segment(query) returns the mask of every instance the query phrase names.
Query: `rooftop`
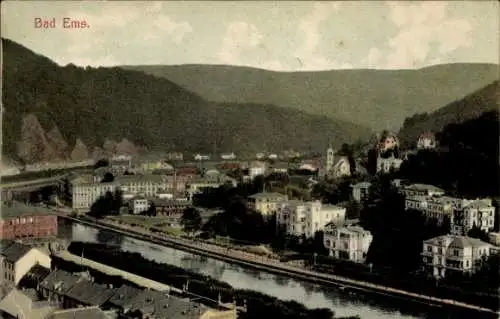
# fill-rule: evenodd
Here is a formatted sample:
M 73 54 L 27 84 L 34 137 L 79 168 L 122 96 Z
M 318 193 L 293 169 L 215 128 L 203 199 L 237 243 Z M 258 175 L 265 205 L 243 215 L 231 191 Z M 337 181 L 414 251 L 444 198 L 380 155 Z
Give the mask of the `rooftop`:
M 49 313 L 55 310 L 46 303 L 44 303 L 42 307 L 39 303 L 37 307 L 32 307 L 34 301 L 22 291 L 17 289 L 12 289 L 0 302 L 0 310 L 10 315 L 15 318 L 45 319 Z
M 455 248 L 476 247 L 489 246 L 491 245 L 487 243 L 475 238 L 464 236 L 455 236 L 453 240 L 450 244 L 449 247 Z
M 17 217 L 25 216 L 44 215 L 52 215 L 52 212 L 48 209 L 44 207 L 38 206 L 33 206 L 27 205 L 23 203 L 17 202 L 12 202 L 8 203 L 2 202 L 1 210 L 0 213 L 1 219 L 9 219 Z
M 194 319 L 198 319 L 208 308 L 200 304 L 168 295 L 160 292 L 149 290 L 144 290 L 137 295 L 131 301 L 129 306 L 131 310 L 139 310 L 144 315 L 148 315 L 152 318 L 159 318 Z
M 435 186 L 426 184 L 422 184 L 416 183 L 417 184 L 412 184 L 406 187 L 405 188 L 405 189 L 421 191 L 431 191 L 440 192 L 444 192 L 444 190 Z
M 110 289 L 104 286 L 99 285 L 90 281 L 84 280 L 78 282 L 65 293 L 65 295 L 73 299 L 85 304 L 93 306 L 100 306 L 110 299 L 114 292 Z
M 467 207 L 472 208 L 479 209 L 484 208 L 488 208 L 492 207 L 491 202 L 491 200 L 487 199 L 479 199 L 471 202 L 466 205 Z
M 82 280 L 82 278 L 60 269 L 57 269 L 53 271 L 40 283 L 40 287 L 46 289 L 50 291 L 57 291 L 63 294 L 70 290 L 77 282 Z
M 351 187 L 360 188 L 368 188 L 372 185 L 371 184 L 370 182 L 360 182 L 355 184 Z
M 33 248 L 29 246 L 21 244 L 22 243 L 13 242 L 13 243 L 7 246 L 2 247 L 1 255 L 7 260 L 12 263 L 16 262 L 28 253 Z
M 283 198 L 287 196 L 280 193 L 274 192 L 262 192 L 260 193 L 253 194 L 247 197 L 252 198 L 256 198 L 254 199 L 261 198 L 274 198 L 276 197 Z
M 121 287 L 117 288 L 114 289 L 114 293 L 110 299 L 108 301 L 110 304 L 121 307 L 124 307 L 130 303 L 132 299 L 136 297 L 141 291 L 141 289 L 136 288 L 132 286 L 126 285 L 122 285 Z

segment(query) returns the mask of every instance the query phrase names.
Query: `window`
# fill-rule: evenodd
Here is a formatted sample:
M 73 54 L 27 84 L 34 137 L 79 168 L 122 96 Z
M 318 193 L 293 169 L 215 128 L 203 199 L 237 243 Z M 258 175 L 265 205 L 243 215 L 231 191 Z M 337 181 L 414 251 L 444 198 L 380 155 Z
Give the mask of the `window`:
M 459 256 L 459 250 L 458 249 L 454 249 L 453 251 L 453 255 L 455 256 Z
M 469 266 L 469 260 L 466 260 L 466 265 L 465 263 L 467 269 Z
M 442 248 L 438 248 L 438 253 L 441 254 L 442 254 Z
M 427 250 L 428 252 L 432 252 L 432 246 L 427 246 Z

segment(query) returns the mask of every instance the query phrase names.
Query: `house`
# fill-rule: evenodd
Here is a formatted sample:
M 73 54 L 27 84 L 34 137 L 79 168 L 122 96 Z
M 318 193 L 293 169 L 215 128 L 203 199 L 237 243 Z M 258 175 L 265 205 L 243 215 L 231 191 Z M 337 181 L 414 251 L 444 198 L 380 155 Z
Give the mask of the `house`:
M 83 277 L 77 276 L 63 270 L 55 269 L 45 278 L 41 281 L 38 287 L 42 296 L 52 302 L 58 303 L 64 305 L 65 295 L 78 281 L 85 280 Z
M 474 273 L 480 266 L 483 257 L 490 255 L 493 246 L 490 244 L 477 239 L 464 236 L 444 235 L 424 241 L 422 254 L 424 269 L 431 273 L 434 277 L 439 278 L 445 277 L 448 272 Z
M 210 160 L 210 156 L 208 155 L 196 154 L 195 156 L 194 154 L 194 158 L 197 162 L 198 161 Z
M 352 188 L 352 196 L 354 200 L 358 202 L 362 202 L 366 200 L 368 198 L 369 192 L 369 188 L 371 187 L 371 183 L 367 182 L 361 182 L 351 186 Z
M 500 233 L 498 232 L 490 232 L 488 235 L 490 243 L 496 246 L 500 246 Z
M 58 309 L 58 305 L 49 303 L 48 301 L 40 300 L 37 295 L 36 291 L 32 289 L 22 290 L 14 288 L 0 301 L 0 317 L 5 319 L 28 318 L 38 318 L 43 319 L 48 318 L 54 311 Z
M 9 283 L 16 286 L 20 281 L 31 269 L 37 265 L 50 269 L 51 265 L 51 258 L 46 254 L 37 249 L 20 243 L 7 240 L 2 240 L 0 243 L 0 273 L 2 282 Z
M 279 173 L 281 174 L 289 172 L 290 166 L 288 162 L 277 162 L 270 165 L 269 166 L 269 173 Z M 262 175 L 261 173 L 260 175 Z
M 274 160 L 278 159 L 278 155 L 273 153 L 268 155 L 268 159 Z
M 444 199 L 440 197 L 426 196 L 410 196 L 405 198 L 405 210 L 416 210 L 421 211 L 426 218 L 433 219 L 437 220 L 439 224 L 444 221 L 447 217 L 451 222 L 453 217 L 454 208 L 451 202 Z
M 150 204 L 147 198 L 142 196 L 136 196 L 138 197 L 134 197 L 131 201 L 132 206 L 132 210 L 133 214 L 140 214 L 145 211 L 149 209 Z
M 257 153 L 255 157 L 256 159 L 260 160 L 265 158 L 266 157 L 265 153 L 260 152 L 262 153 Z
M 422 184 L 411 184 L 411 185 L 403 187 L 401 191 L 406 197 L 413 196 L 441 196 L 445 194 L 445 191 L 442 189 L 432 185 Z
M 132 157 L 128 155 L 117 155 L 119 156 L 114 156 L 110 159 L 109 160 L 109 166 L 113 169 L 120 171 L 124 171 L 128 170 L 132 168 Z
M 236 155 L 235 154 L 231 152 L 232 153 L 229 153 L 221 154 L 221 159 L 226 160 L 232 160 L 236 159 Z
M 325 226 L 324 235 L 324 242 L 325 248 L 327 248 L 329 252 L 329 256 L 341 259 L 348 260 L 359 263 L 364 263 L 373 238 L 372 234 L 368 231 L 359 226 L 340 226 L 333 224 Z
M 9 200 L 2 202 L 0 220 L 0 239 L 11 239 L 34 238 L 48 238 L 57 236 L 58 230 L 57 216 L 55 215 L 49 210 L 43 207 L 26 205 L 26 204 Z
M 296 200 L 283 202 L 277 212 L 277 224 L 281 225 L 287 234 L 295 236 L 305 236 L 307 239 L 313 237 L 317 231 L 323 230 L 326 225 L 330 223 L 341 224 L 345 221 L 346 208 L 340 207 L 333 205 L 324 205 L 319 201 L 312 201 L 308 202 Z
M 170 161 L 182 161 L 183 159 L 183 153 L 177 152 L 170 152 L 165 155 L 166 159 Z
M 251 208 L 265 216 L 276 213 L 281 206 L 282 203 L 288 201 L 288 196 L 278 193 L 272 193 L 262 192 L 249 196 L 247 200 L 250 207 Z
M 400 167 L 404 160 L 396 158 L 393 156 L 386 158 L 380 156 L 378 157 L 377 158 L 377 163 L 376 172 L 379 173 L 385 174 L 390 173 L 390 172 L 399 170 Z
M 465 235 L 475 226 L 487 233 L 493 230 L 495 219 L 495 209 L 490 199 L 477 199 L 472 201 L 464 200 L 460 210 L 457 209 L 454 213 L 452 224 L 452 234 L 459 235 Z
M 385 136 L 381 136 L 378 143 L 377 148 L 379 152 L 379 153 L 383 153 L 387 151 L 392 150 L 399 146 L 399 141 L 397 137 L 394 133 L 393 133 L 388 132 Z
M 73 286 L 66 291 L 64 295 L 64 308 L 74 308 L 84 306 L 95 306 L 100 307 L 107 301 L 111 298 L 114 293 L 113 289 L 108 289 L 106 286 L 97 284 L 89 280 L 82 280 L 76 282 Z
M 304 170 L 308 170 L 313 172 L 317 171 L 320 167 L 320 162 L 319 160 L 309 159 L 307 160 L 302 160 L 299 166 L 299 169 Z
M 265 162 L 259 161 L 254 161 L 249 165 L 248 170 L 248 171 L 245 175 L 243 179 L 247 181 L 252 180 L 257 176 L 266 174 L 267 165 Z
M 430 132 L 426 132 L 419 136 L 419 137 L 417 141 L 417 149 L 432 149 L 436 148 L 437 144 L 435 135 Z

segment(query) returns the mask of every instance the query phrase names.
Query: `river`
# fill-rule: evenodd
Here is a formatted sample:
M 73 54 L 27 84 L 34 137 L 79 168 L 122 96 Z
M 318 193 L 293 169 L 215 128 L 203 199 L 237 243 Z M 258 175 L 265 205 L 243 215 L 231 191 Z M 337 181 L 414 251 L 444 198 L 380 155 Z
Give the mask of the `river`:
M 67 221 L 61 221 L 59 227 L 59 233 L 61 237 L 69 241 L 77 241 L 118 245 L 125 251 L 140 253 L 144 257 L 155 261 L 180 267 L 210 276 L 218 280 L 228 283 L 236 288 L 249 289 L 277 297 L 283 300 L 293 300 L 301 303 L 311 308 L 331 308 L 337 316 L 359 315 L 363 319 L 387 319 L 400 318 L 404 319 L 433 318 L 440 319 L 449 318 L 453 319 L 464 318 L 479 318 L 477 313 L 471 314 L 462 310 L 450 312 L 439 308 L 391 297 L 384 297 L 373 294 L 349 293 L 333 287 L 325 287 L 298 280 L 285 276 L 276 275 L 209 258 L 146 242 L 114 233 Z

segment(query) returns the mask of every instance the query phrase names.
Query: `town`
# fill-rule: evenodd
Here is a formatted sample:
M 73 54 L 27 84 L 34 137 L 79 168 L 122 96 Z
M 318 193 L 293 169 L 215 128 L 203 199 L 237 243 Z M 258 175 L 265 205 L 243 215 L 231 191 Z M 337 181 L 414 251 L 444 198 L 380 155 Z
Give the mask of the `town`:
M 13 319 L 423 319 L 492 319 L 500 316 L 500 133 L 498 1 L 382 1 L 228 2 L 156 1 L 52 2 L 3 1 L 1 13 L 2 78 L 0 184 L 0 318 Z
M 175 309 L 185 309 L 186 318 L 233 318 L 239 308 L 211 300 L 210 306 L 191 301 L 185 287 L 172 287 L 137 276 L 142 279 L 130 278 L 139 268 L 117 264 L 104 253 L 95 255 L 95 262 L 87 266 L 93 270 L 116 275 L 133 284 L 114 288 L 109 284 L 96 284 L 88 272 L 71 274 L 61 266 L 51 269 L 51 257 L 64 265 L 70 262 L 82 265 L 79 255 L 97 249 L 82 243 L 79 251 L 53 242 L 58 232 L 58 216 L 124 229 L 139 229 L 142 233 L 197 242 L 201 241 L 244 254 L 251 260 L 264 258 L 306 269 L 402 288 L 404 279 L 419 284 L 422 292 L 439 283 L 442 289 L 433 293 L 462 302 L 471 300 L 470 294 L 479 293 L 494 296 L 499 292 L 490 282 L 496 273 L 500 247 L 497 201 L 489 197 L 459 196 L 439 187 L 404 178 L 401 174 L 413 156 L 443 152 L 434 133 L 423 132 L 410 149 L 403 149 L 396 135 L 386 131 L 377 135 L 366 151 L 375 157 L 365 162 L 362 154 L 353 151 L 354 146 L 345 144 L 338 151 L 328 147 L 323 155 L 303 155 L 296 151 L 288 151 L 282 154 L 260 153 L 250 160 L 240 160 L 234 153 L 220 154 L 217 160 L 214 155 L 193 154 L 191 161 L 178 152 L 167 154 L 162 158 L 138 157 L 122 154 L 94 162 L 93 167 L 69 173 L 54 187 L 45 187 L 26 196 L 21 192 L 6 190 L 2 205 L 2 277 L 7 285 L 18 286 L 4 297 L 0 309 L 8 313 L 13 309 L 1 307 L 14 298 L 26 300 L 26 311 L 51 311 L 55 314 L 67 311 L 56 308 L 76 308 L 85 317 L 100 311 L 131 316 L 138 311 L 145 315 L 162 316 L 156 308 L 147 309 L 148 297 L 156 303 L 176 304 Z M 491 308 L 493 303 L 483 296 L 481 307 Z M 386 243 L 398 237 L 404 247 Z M 157 290 L 173 292 L 169 295 L 157 294 Z M 396 256 L 381 250 L 399 251 Z M 175 307 L 166 305 L 166 313 Z M 461 286 L 467 293 L 456 292 Z

